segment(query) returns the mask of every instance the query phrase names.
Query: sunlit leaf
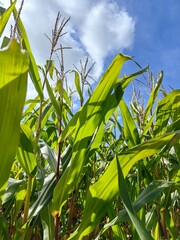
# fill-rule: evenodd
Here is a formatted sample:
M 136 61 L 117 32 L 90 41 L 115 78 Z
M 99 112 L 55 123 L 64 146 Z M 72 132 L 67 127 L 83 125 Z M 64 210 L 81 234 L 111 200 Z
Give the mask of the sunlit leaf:
M 83 100 L 83 95 L 81 90 L 80 79 L 79 75 L 77 71 L 73 71 L 75 74 L 75 80 L 74 80 L 77 92 L 80 98 L 80 101 L 82 104 Z
M 117 172 L 116 159 L 113 159 L 106 171 L 100 179 L 94 184 L 90 187 L 89 192 L 87 199 L 83 217 L 79 228 L 72 235 L 69 239 L 82 239 L 82 237 L 90 233 L 101 219 L 106 212 L 106 209 L 111 202 L 118 193 L 118 176 Z M 153 139 L 145 142 L 134 147 L 126 151 L 121 153 L 118 157 L 118 159 L 121 165 L 122 171 L 125 178 L 133 165 L 133 164 L 140 160 L 159 152 L 162 148 L 168 144 L 176 135 L 180 138 L 180 131 L 175 133 L 170 133 Z
M 43 98 L 42 85 L 40 76 L 38 71 L 38 67 L 34 58 L 31 48 L 26 31 L 23 24 L 21 20 L 21 18 L 19 18 L 18 21 L 18 27 L 21 33 L 23 47 L 28 51 L 30 63 L 29 61 L 29 73 L 31 77 L 31 79 L 37 91 L 40 98 L 41 99 Z M 18 13 L 15 7 L 13 11 L 13 12 L 16 17 Z
M 82 170 L 85 159 L 85 154 L 87 150 L 88 146 L 95 131 L 100 125 L 104 119 L 106 114 L 104 107 L 105 104 L 110 103 L 108 98 L 111 94 L 112 90 L 116 83 L 121 69 L 124 62 L 131 58 L 118 54 L 100 81 L 94 92 L 90 98 L 87 102 L 82 108 L 79 114 L 76 124 L 76 128 L 74 133 L 75 139 L 73 149 L 72 161 L 70 166 L 66 170 L 59 181 L 55 188 L 53 196 L 53 210 L 54 214 L 60 211 L 62 206 L 66 200 L 69 193 L 76 186 L 78 177 Z M 78 160 L 78 165 L 76 164 Z
M 29 66 L 29 59 L 27 53 L 21 51 L 19 44 L 17 43 L 15 39 L 12 39 L 8 48 L 4 49 L 0 51 L 0 73 L 1 71 L 0 80 L 0 135 L 0 139 L 2 139 L 0 146 L 0 172 L 5 174 L 1 174 L 0 183 L 0 197 L 2 197 L 4 192 L 5 185 L 8 179 L 12 163 L 13 163 L 17 146 L 18 145 L 20 130 L 20 124 L 22 113 L 23 108 L 25 100 L 27 84 L 27 74 Z
M 145 109 L 144 118 L 144 123 L 145 125 L 147 121 L 148 123 L 148 116 L 150 112 L 150 110 L 151 112 L 154 106 L 154 104 L 158 95 L 159 90 L 162 83 L 163 78 L 163 74 L 162 70 L 159 74 L 156 84 L 154 88 L 152 88 L 148 101 L 147 105 Z
M 124 128 L 124 133 L 127 143 L 129 147 L 132 147 L 140 143 L 140 141 L 138 131 L 136 127 L 135 123 L 126 104 L 123 99 L 120 102 L 120 106 L 122 117 Z
M 177 99 L 179 99 L 180 94 L 180 90 L 174 90 L 170 93 L 158 103 L 158 105 L 156 117 L 156 121 L 154 125 L 154 135 L 157 136 L 162 134 L 166 132 L 168 126 L 168 122 L 171 116 L 173 116 L 173 109 L 176 109 L 172 106 L 177 103 Z
M 22 124 L 21 127 L 20 141 L 20 145 L 17 152 L 17 158 L 25 172 L 26 172 L 26 174 L 34 176 L 36 168 L 37 165 L 34 153 L 33 145 L 33 136 L 31 130 L 27 124 Z
M 11 14 L 14 9 L 16 2 L 16 0 L 10 5 L 10 6 L 7 10 L 3 11 L 3 12 L 0 16 L 0 37 L 1 37 L 5 27 L 9 19 Z
M 144 240 L 149 239 L 147 240 L 152 240 L 152 238 L 141 221 L 140 220 L 135 212 L 132 204 L 130 199 L 126 184 L 121 167 L 119 161 L 118 157 L 116 160 L 117 160 L 118 178 L 119 194 L 122 200 L 124 206 L 129 217 L 133 224 L 138 234 L 140 239 Z

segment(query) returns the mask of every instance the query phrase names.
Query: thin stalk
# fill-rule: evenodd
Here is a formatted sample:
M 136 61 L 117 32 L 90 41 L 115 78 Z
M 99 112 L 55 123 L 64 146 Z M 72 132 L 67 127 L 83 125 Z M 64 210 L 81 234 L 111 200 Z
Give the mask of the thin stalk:
M 32 186 L 33 178 L 32 176 L 28 176 L 27 190 L 26 195 L 24 208 L 24 212 L 23 223 L 22 221 L 23 225 L 27 222 L 29 208 L 30 200 Z
M 58 212 L 55 216 L 55 223 L 54 221 L 55 229 L 55 240 L 58 240 L 59 239 L 58 235 L 59 229 L 59 214 Z
M 162 223 L 163 231 L 165 239 L 169 239 L 169 235 L 167 230 L 167 226 L 166 223 L 167 225 L 166 216 L 166 210 L 168 207 L 168 201 L 170 196 L 171 190 L 172 189 L 168 189 L 167 191 L 166 198 L 165 202 L 164 207 L 161 211 L 162 219 Z
M 44 100 L 44 95 L 40 102 L 39 113 L 38 124 L 36 132 L 36 138 L 35 147 L 35 151 L 34 151 L 36 156 L 38 156 L 38 143 L 40 135 L 41 130 L 42 116 L 42 112 Z M 50 55 L 50 59 L 46 70 L 45 70 L 43 83 L 42 88 L 42 92 L 44 91 L 46 80 L 47 82 L 47 77 L 50 65 L 50 63 L 52 59 L 52 55 Z
M 61 147 L 62 143 L 60 141 L 58 144 L 58 151 L 57 162 L 56 177 L 56 184 L 58 182 L 60 174 L 60 169 L 61 155 L 62 145 Z M 58 129 L 59 135 L 60 137 L 61 134 L 62 120 L 60 117 L 59 122 L 58 126 L 59 125 Z
M 70 204 L 70 210 L 68 222 L 67 228 L 67 232 L 68 236 L 70 235 L 71 231 L 71 226 L 73 219 L 75 211 L 75 201 L 76 191 L 74 190 L 72 194 L 72 196 Z
M 57 161 L 56 178 L 56 185 L 59 180 L 60 174 L 60 164 L 61 160 L 62 146 L 62 142 L 58 142 L 58 152 Z M 58 135 L 60 136 L 62 132 L 62 113 L 63 99 L 63 95 L 64 94 L 60 95 L 60 103 L 61 115 L 59 119 L 58 120 Z M 55 240 L 58 240 L 59 225 L 60 219 L 59 214 L 58 212 L 55 216 Z M 63 89 L 64 72 L 64 67 L 63 54 L 63 50 L 62 45 L 60 49 L 61 51 L 61 57 L 62 63 L 60 65 L 61 72 L 60 73 L 62 81 L 62 87 Z
M 59 180 L 60 174 L 60 163 L 61 159 L 62 143 L 60 142 L 58 142 L 58 151 L 57 162 L 56 177 L 56 185 Z M 59 214 L 58 212 L 55 216 L 55 223 L 54 221 L 55 227 L 55 240 L 58 240 L 59 239 L 58 235 L 59 229 L 59 223 L 60 221 Z M 63 119 L 59 118 L 58 128 L 59 136 L 61 135 L 62 120 Z M 62 104 L 61 105 L 62 107 Z
M 155 203 L 157 216 L 159 225 L 160 226 L 161 234 L 164 235 L 163 227 L 161 219 L 160 211 L 158 203 Z

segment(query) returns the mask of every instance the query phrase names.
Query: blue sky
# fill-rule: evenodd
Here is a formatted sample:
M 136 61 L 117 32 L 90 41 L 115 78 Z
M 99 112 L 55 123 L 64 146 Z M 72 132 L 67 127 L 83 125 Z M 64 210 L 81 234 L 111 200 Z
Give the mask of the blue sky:
M 163 85 L 169 90 L 168 84 L 169 85 L 174 88 L 180 88 L 180 28 L 179 24 L 180 20 L 180 1 L 176 0 L 158 0 L 160 1 L 155 0 L 147 1 L 149 0 L 138 1 L 140 0 L 129 1 L 125 1 L 117 0 L 117 4 L 120 6 L 124 6 L 130 16 L 132 16 L 136 23 L 135 27 L 135 31 L 133 45 L 132 49 L 125 49 L 124 52 L 130 55 L 135 56 L 136 61 L 138 61 L 142 66 L 149 63 L 150 67 L 155 76 L 160 70 L 164 70 L 164 81 Z
M 164 85 L 168 92 L 170 89 L 169 85 L 173 88 L 180 88 L 180 29 L 179 25 L 180 19 L 180 0 L 142 0 L 144 1 L 136 0 L 67 0 L 25 0 L 24 6 L 22 14 L 22 19 L 28 33 L 33 52 L 38 64 L 43 65 L 49 54 L 50 45 L 44 33 L 50 36 L 52 27 L 53 27 L 57 12 L 60 11 L 63 17 L 72 17 L 66 29 L 69 32 L 61 40 L 62 45 L 72 47 L 72 49 L 64 52 L 65 62 L 67 69 L 72 69 L 74 63 L 78 68 L 80 59 L 84 60 L 88 54 L 92 62 L 95 60 L 96 64 L 92 74 L 95 79 L 99 78 L 103 72 L 105 67 L 110 63 L 112 59 L 117 53 L 121 52 L 127 55 L 134 56 L 136 61 L 143 67 L 149 65 L 151 70 L 156 78 L 160 69 L 164 71 Z M 137 66 L 129 62 L 124 66 L 124 72 L 129 73 L 138 70 Z M 32 86 L 29 87 L 29 96 L 33 95 L 34 90 Z M 6 0 L 0 2 L 6 7 L 10 4 Z M 72 76 L 68 76 L 70 85 L 72 85 Z M 8 36 L 9 29 L 7 25 L 6 32 Z

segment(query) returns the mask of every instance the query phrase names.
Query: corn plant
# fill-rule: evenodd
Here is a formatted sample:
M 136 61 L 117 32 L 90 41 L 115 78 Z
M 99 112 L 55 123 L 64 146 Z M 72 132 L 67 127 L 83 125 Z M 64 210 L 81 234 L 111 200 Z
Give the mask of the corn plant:
M 52 38 L 48 37 L 51 42 L 50 56 L 44 66 L 38 66 L 31 50 L 27 34 L 20 17 L 20 10 L 16 11 L 16 1 L 14 1 L 7 10 L 2 10 L 0 29 L 1 36 L 12 13 L 15 19 L 15 24 L 12 37 L 3 39 L 0 54 L 0 150 L 0 169 L 1 173 L 0 184 L 0 239 L 129 239 L 178 239 L 180 230 L 179 214 L 180 148 L 180 90 L 176 89 L 167 94 L 162 88 L 163 74 L 161 71 L 156 81 L 150 73 L 151 86 L 150 93 L 144 104 L 134 97 L 129 105 L 124 97 L 127 86 L 136 78 L 149 73 L 147 66 L 128 76 L 120 77 L 123 65 L 134 58 L 121 54 L 117 54 L 94 88 L 88 82 L 88 77 L 93 66 L 87 70 L 88 58 L 84 64 L 81 61 L 82 71 L 73 68 L 71 73 L 74 78 L 74 84 L 79 100 L 79 108 L 75 113 L 72 109 L 73 103 L 73 91 L 67 86 L 68 78 L 64 68 L 63 52 L 68 49 L 56 46 L 64 35 L 64 29 L 70 19 L 63 19 L 59 12 L 52 33 Z M 25 99 L 27 88 L 27 80 L 32 82 L 37 95 L 34 99 Z M 58 50 L 60 56 L 58 65 L 53 61 Z M 84 86 L 85 82 L 89 88 L 86 93 Z

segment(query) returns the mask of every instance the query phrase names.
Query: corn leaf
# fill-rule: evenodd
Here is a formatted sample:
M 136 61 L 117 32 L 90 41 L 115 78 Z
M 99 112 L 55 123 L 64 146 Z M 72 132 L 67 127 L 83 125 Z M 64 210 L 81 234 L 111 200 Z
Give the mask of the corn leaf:
M 75 74 L 75 80 L 74 80 L 77 92 L 80 98 L 80 101 L 82 104 L 83 100 L 83 95 L 81 89 L 80 79 L 79 75 L 77 71 L 73 71 Z
M 30 45 L 26 31 L 22 22 L 20 18 L 18 20 L 18 27 L 21 33 L 23 48 L 27 50 L 28 51 L 30 63 L 29 64 L 29 72 L 30 76 L 35 88 L 36 89 L 41 100 L 43 99 L 42 85 L 40 76 L 38 71 L 38 67 L 34 58 Z M 14 8 L 13 12 L 15 16 L 16 18 L 18 14 L 16 8 Z
M 3 202 L 3 204 L 4 204 L 10 200 L 16 193 L 23 180 L 18 180 L 11 178 L 9 178 L 8 181 L 8 187 L 7 187 Z
M 90 187 L 86 202 L 84 213 L 82 220 L 82 222 L 77 230 L 73 233 L 69 239 L 81 239 L 85 236 L 89 234 L 95 227 L 98 222 L 99 222 L 106 212 L 107 207 L 118 193 L 118 176 L 117 171 L 116 158 L 112 160 L 112 161 L 103 176 L 94 184 Z M 177 137 L 177 142 L 180 137 L 180 131 L 163 135 L 150 140 L 143 143 L 126 151 L 121 153 L 118 157 L 122 170 L 124 177 L 126 176 L 133 165 L 135 163 L 142 159 L 157 153 L 165 146 L 168 145 L 171 140 L 175 137 Z
M 48 81 L 48 79 L 46 79 L 46 86 L 48 94 L 53 105 L 55 110 L 58 117 L 58 118 L 61 117 L 61 111 L 60 104 L 56 99 L 54 95 L 51 87 Z
M 57 165 L 56 159 L 57 159 L 56 153 L 54 149 L 50 148 L 46 142 L 41 139 L 39 141 L 40 149 L 41 153 L 44 158 L 45 159 L 47 160 L 53 172 L 56 173 Z
M 82 108 L 76 123 L 76 128 L 74 134 L 75 137 L 73 149 L 72 160 L 71 164 L 66 170 L 59 181 L 55 188 L 53 198 L 53 213 L 55 214 L 61 211 L 61 208 L 67 198 L 69 192 L 73 190 L 77 182 L 78 177 L 82 170 L 85 159 L 85 155 L 88 148 L 89 143 L 95 131 L 99 127 L 101 123 L 104 119 L 106 114 L 105 107 L 104 107 L 109 101 L 109 97 L 116 83 L 121 69 L 124 62 L 130 59 L 129 57 L 120 54 L 116 56 L 116 57 L 108 69 L 105 73 L 89 100 Z
M 17 158 L 20 163 L 22 168 L 23 168 L 27 175 L 31 175 L 32 176 L 36 173 L 36 169 L 37 165 L 33 149 L 33 136 L 31 130 L 27 124 L 22 124 L 21 127 L 20 141 L 20 145 L 17 152 Z
M 22 113 L 23 108 L 25 100 L 27 84 L 27 75 L 29 64 L 29 59 L 27 53 L 21 51 L 19 44 L 17 43 L 15 39 L 12 39 L 9 46 L 7 48 L 0 51 L 0 73 L 1 71 L 0 80 L 0 137 L 1 141 L 0 148 L 0 169 L 1 175 L 0 182 L 0 197 L 2 197 L 6 186 L 12 164 L 14 160 L 16 149 L 18 145 L 20 130 L 20 124 Z M 7 173 L 3 175 L 2 173 Z
M 143 240 L 152 240 L 152 237 L 151 237 L 143 224 L 140 220 L 135 212 L 129 196 L 126 184 L 121 167 L 119 161 L 118 157 L 116 160 L 117 160 L 118 178 L 119 194 L 122 200 L 124 206 L 127 212 L 129 217 L 133 224 L 138 234 L 140 239 Z
M 48 204 L 47 206 L 43 208 L 40 214 L 42 220 L 43 232 L 43 240 L 47 240 L 54 239 L 54 219 L 51 214 L 50 212 L 50 208 Z
M 152 112 L 153 107 L 157 97 L 162 81 L 163 77 L 163 73 L 162 70 L 159 74 L 157 81 L 155 86 L 151 91 L 147 105 L 145 109 L 144 120 L 144 124 L 145 126 L 147 121 L 148 123 L 148 116 L 150 112 L 151 110 Z
M 165 97 L 159 102 L 157 110 L 156 121 L 154 125 L 154 136 L 157 136 L 163 134 L 167 131 L 168 123 L 169 120 L 171 116 L 173 116 L 174 103 L 176 106 L 177 100 L 180 96 L 180 90 L 174 90 Z
M 30 208 L 29 210 L 28 217 L 29 219 L 34 216 L 38 215 L 43 208 L 48 205 L 52 197 L 53 190 L 55 183 L 55 175 L 56 174 L 52 173 L 45 178 L 44 183 L 42 189 L 39 194 L 38 198 L 37 199 Z
M 115 110 L 117 106 L 117 105 L 122 97 L 124 90 L 133 79 L 137 76 L 143 73 L 148 69 L 146 68 L 143 69 L 127 77 L 123 78 L 119 78 L 117 83 L 115 86 L 115 90 L 113 94 L 109 96 L 109 101 L 106 102 L 106 105 L 104 105 L 104 111 L 107 113 L 105 117 L 105 121 L 108 120 Z M 76 124 L 78 120 L 81 110 L 82 112 L 82 107 L 73 117 L 70 121 L 69 123 L 63 131 L 60 137 L 59 138 L 59 142 L 61 142 L 66 139 L 69 135 L 73 136 L 72 134 L 76 127 Z M 87 102 L 86 104 L 88 104 Z M 110 103 L 112 104 L 109 104 Z
M 5 10 L 1 16 L 0 14 L 0 37 L 2 36 L 4 29 L 9 19 L 11 14 L 14 9 L 16 2 L 15 0 L 6 11 Z
M 159 197 L 165 188 L 169 188 L 173 186 L 176 183 L 161 180 L 158 180 L 154 181 L 145 189 L 143 191 L 137 198 L 133 204 L 132 203 L 134 211 L 137 213 L 141 210 L 140 209 L 144 207 L 146 203 L 151 202 Z M 124 209 L 122 210 L 121 210 L 116 218 L 115 218 L 110 222 L 103 227 L 106 228 L 107 228 L 114 225 L 119 224 L 125 221 L 129 220 L 128 214 L 127 213 L 125 209 Z
M 140 140 L 137 128 L 136 127 L 135 123 L 126 104 L 123 99 L 122 99 L 119 104 L 120 106 L 122 117 L 124 128 L 124 133 L 127 143 L 129 147 L 132 147 L 140 143 Z

